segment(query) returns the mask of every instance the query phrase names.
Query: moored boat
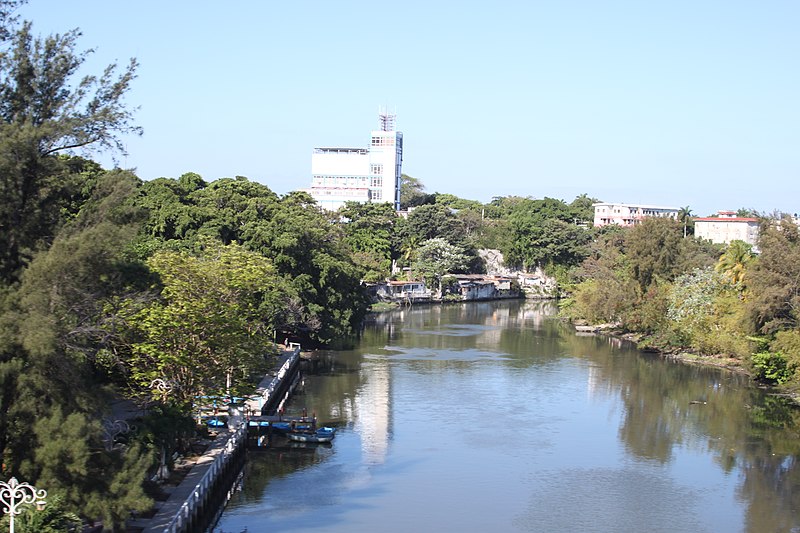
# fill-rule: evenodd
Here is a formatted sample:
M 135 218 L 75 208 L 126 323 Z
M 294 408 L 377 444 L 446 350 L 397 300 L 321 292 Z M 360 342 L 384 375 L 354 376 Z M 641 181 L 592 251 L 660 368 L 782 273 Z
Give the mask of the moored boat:
M 335 428 L 329 427 L 323 427 L 313 431 L 293 431 L 287 433 L 287 437 L 291 440 L 296 442 L 317 443 L 328 443 L 332 441 L 335 435 Z

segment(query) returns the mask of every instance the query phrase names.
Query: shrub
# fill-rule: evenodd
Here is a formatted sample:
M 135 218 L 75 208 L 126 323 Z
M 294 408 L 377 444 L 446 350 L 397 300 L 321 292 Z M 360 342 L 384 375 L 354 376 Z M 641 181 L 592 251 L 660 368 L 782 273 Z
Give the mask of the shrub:
M 790 379 L 795 382 L 800 381 L 800 376 L 797 375 L 800 370 L 800 330 L 794 330 L 786 330 L 778 332 L 770 345 L 771 350 L 782 353 L 788 365 L 793 371 L 793 375 Z
M 626 311 L 632 307 L 635 299 L 635 291 L 633 285 L 617 279 L 613 278 L 602 282 L 595 280 L 588 280 L 581 283 L 576 286 L 568 306 L 564 306 L 564 312 L 571 317 L 584 319 L 591 323 L 596 324 L 607 322 L 619 322 Z
M 784 356 L 782 352 L 774 352 L 764 351 L 752 354 L 752 362 L 756 378 L 761 380 L 780 385 L 791 379 L 794 373 L 795 369 L 794 365 L 790 365 Z

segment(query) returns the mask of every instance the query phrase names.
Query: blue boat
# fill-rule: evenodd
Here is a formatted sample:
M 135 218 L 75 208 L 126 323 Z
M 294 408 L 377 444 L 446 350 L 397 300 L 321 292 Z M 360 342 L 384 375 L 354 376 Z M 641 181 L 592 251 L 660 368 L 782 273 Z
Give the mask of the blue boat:
M 212 418 L 210 418 L 207 422 L 207 426 L 211 428 L 217 428 L 226 426 L 226 421 L 216 417 Z
M 295 421 L 291 422 L 283 421 L 258 421 L 250 420 L 248 424 L 251 427 L 259 427 L 263 429 L 271 428 L 274 433 L 286 433 L 294 431 L 301 432 L 311 432 L 313 425 L 311 422 Z
M 313 431 L 292 431 L 286 434 L 290 440 L 297 442 L 314 443 L 328 443 L 332 441 L 335 436 L 335 428 L 329 427 L 323 427 Z

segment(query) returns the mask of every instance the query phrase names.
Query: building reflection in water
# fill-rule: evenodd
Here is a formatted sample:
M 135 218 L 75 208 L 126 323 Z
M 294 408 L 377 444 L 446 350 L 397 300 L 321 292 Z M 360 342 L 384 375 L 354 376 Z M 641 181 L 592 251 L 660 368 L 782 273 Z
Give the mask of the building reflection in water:
M 363 366 L 361 372 L 361 379 L 362 385 L 357 392 L 354 401 L 356 411 L 354 427 L 361 437 L 361 445 L 365 464 L 370 465 L 380 464 L 384 462 L 388 451 L 390 423 L 390 374 L 389 361 L 384 357 L 379 356 Z

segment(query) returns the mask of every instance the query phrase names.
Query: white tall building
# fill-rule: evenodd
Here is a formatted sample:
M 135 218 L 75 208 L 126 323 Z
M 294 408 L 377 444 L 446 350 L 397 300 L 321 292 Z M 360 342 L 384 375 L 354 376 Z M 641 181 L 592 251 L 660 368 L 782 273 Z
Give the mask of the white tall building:
M 395 131 L 395 114 L 380 113 L 380 130 L 372 131 L 369 148 L 314 148 L 312 155 L 312 187 L 307 190 L 322 208 L 335 211 L 347 201 L 368 202 L 390 202 L 399 211 L 400 197 L 400 185 L 402 170 L 403 136 L 401 132 Z

